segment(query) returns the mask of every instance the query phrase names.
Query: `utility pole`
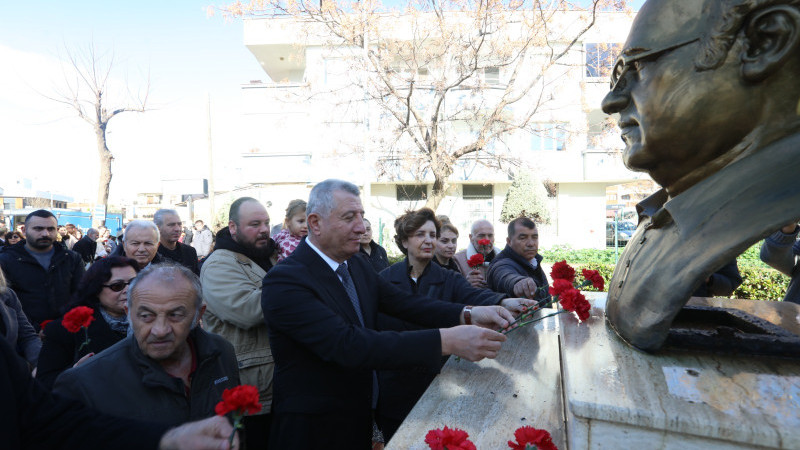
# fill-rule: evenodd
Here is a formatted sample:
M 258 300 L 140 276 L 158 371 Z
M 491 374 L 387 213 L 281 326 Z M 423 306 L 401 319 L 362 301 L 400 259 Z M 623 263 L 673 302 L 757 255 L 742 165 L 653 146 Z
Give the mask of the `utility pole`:
M 207 92 L 207 131 L 208 153 L 208 182 L 209 210 L 208 222 L 213 225 L 216 213 L 215 206 L 215 198 L 213 168 L 212 134 L 211 117 L 211 106 L 210 93 Z

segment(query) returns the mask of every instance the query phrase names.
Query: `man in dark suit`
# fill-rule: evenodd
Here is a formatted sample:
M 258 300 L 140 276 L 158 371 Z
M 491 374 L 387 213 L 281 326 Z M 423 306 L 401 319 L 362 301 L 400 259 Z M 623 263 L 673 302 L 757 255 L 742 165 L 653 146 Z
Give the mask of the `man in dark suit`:
M 267 323 L 276 366 L 274 375 L 273 420 L 270 448 L 318 448 L 369 449 L 372 433 L 371 411 L 375 406 L 377 386 L 374 370 L 417 367 L 438 369 L 442 355 L 454 354 L 473 361 L 497 356 L 505 336 L 488 328 L 498 329 L 507 326 L 514 318 L 501 306 L 466 307 L 462 304 L 443 302 L 403 292 L 379 277 L 365 258 L 357 257 L 361 236 L 365 231 L 358 187 L 340 180 L 326 180 L 312 188 L 307 209 L 309 234 L 291 255 L 267 274 L 262 286 L 262 306 Z M 375 330 L 378 311 L 431 328 L 404 332 L 380 332 Z M 473 323 L 486 328 L 464 325 Z

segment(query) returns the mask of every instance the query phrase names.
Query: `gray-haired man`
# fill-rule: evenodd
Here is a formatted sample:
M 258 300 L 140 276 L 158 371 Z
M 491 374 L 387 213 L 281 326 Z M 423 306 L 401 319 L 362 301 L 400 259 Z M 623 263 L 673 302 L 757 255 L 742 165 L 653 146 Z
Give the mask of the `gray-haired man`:
M 262 306 L 275 359 L 273 422 L 270 447 L 305 449 L 324 447 L 355 449 L 370 448 L 372 433 L 372 410 L 377 399 L 375 369 L 422 367 L 438 371 L 442 355 L 454 354 L 473 361 L 497 355 L 506 336 L 487 328 L 502 329 L 513 320 L 512 314 L 500 306 L 466 306 L 406 293 L 379 277 L 363 257 L 354 257 L 359 251 L 361 237 L 365 232 L 359 189 L 353 184 L 339 180 L 324 180 L 311 190 L 307 209 L 309 234 L 290 256 L 270 270 L 264 279 L 262 291 Z M 376 331 L 378 311 L 430 328 L 404 332 Z M 486 327 L 468 326 L 473 323 Z
M 205 332 L 198 325 L 204 311 L 200 284 L 197 276 L 183 266 L 166 263 L 145 268 L 131 284 L 128 292 L 127 309 L 133 334 L 90 359 L 82 365 L 64 372 L 55 382 L 54 392 L 79 400 L 91 408 L 112 415 L 173 425 L 213 416 L 215 405 L 220 401 L 223 390 L 239 385 L 238 368 L 232 345 L 219 336 Z
M 157 252 L 160 239 L 160 232 L 157 226 L 153 222 L 142 220 L 135 220 L 128 223 L 125 227 L 122 239 L 122 245 L 119 245 L 112 255 L 125 256 L 136 260 L 142 270 L 150 264 L 157 264 L 163 262 L 163 259 Z

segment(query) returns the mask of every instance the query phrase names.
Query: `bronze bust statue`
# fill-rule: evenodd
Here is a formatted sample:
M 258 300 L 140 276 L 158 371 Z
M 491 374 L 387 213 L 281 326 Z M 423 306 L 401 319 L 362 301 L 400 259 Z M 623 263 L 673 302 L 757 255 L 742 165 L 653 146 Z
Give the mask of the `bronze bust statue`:
M 612 87 L 601 105 L 606 114 L 620 113 L 625 165 L 634 170 L 647 172 L 664 188 L 639 204 L 640 224 L 621 256 L 609 286 L 606 314 L 608 322 L 627 343 L 650 352 L 662 347 L 673 320 L 703 280 L 758 241 L 788 223 L 800 219 L 800 3 L 791 0 L 648 0 L 637 15 L 612 75 Z

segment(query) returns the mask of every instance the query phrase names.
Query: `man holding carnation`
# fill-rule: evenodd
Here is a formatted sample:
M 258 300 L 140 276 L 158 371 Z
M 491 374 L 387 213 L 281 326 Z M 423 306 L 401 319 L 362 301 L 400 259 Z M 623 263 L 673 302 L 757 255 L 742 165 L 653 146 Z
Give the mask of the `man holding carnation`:
M 130 283 L 126 308 L 133 334 L 80 365 L 61 374 L 55 382 L 54 392 L 80 401 L 92 408 L 111 415 L 174 425 L 212 416 L 224 390 L 239 385 L 238 368 L 232 345 L 219 336 L 205 332 L 198 325 L 204 309 L 198 277 L 187 268 L 173 263 L 165 263 L 147 267 Z
M 453 257 L 462 274 L 473 287 L 482 288 L 487 288 L 486 277 L 486 267 L 495 257 L 497 253 L 494 247 L 494 228 L 490 221 L 484 220 L 478 220 L 472 224 L 471 231 L 469 235 L 469 243 L 466 249 L 456 253 Z M 481 255 L 485 264 L 476 266 L 469 263 L 475 261 L 475 255 Z
M 550 301 L 547 278 L 541 266 L 542 256 L 538 254 L 538 231 L 534 222 L 530 219 L 522 217 L 511 221 L 508 226 L 507 247 L 499 253 L 490 266 L 487 275 L 487 282 L 491 290 L 507 294 L 512 297 L 523 297 L 533 299 L 546 304 Z

